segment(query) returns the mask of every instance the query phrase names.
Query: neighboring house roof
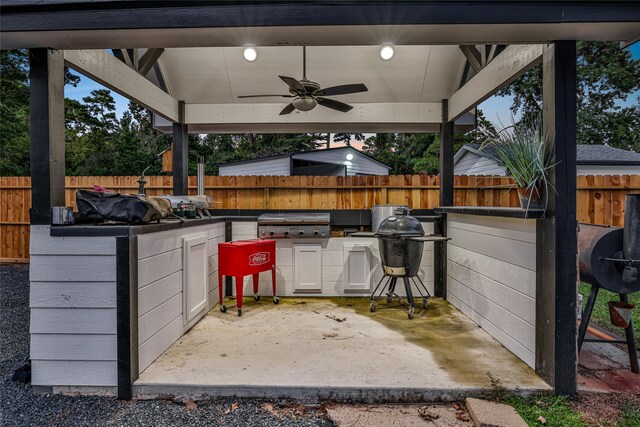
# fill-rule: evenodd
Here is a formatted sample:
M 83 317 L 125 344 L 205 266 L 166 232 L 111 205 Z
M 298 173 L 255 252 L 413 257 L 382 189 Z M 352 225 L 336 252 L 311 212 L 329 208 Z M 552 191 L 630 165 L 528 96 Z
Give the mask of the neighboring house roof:
M 640 153 L 638 153 L 602 145 L 579 144 L 577 147 L 577 165 L 640 165 Z M 460 148 L 454 157 L 454 165 L 458 162 L 467 151 L 486 158 L 492 159 L 498 155 L 495 148 L 489 145 L 481 149 L 481 144 L 475 143 L 466 144 Z
M 295 159 L 297 155 L 306 155 L 314 153 L 320 153 L 329 151 L 333 151 L 348 150 L 360 155 L 364 156 L 383 167 L 390 169 L 389 166 L 381 162 L 361 151 L 357 150 L 352 147 L 340 147 L 325 149 L 321 149 L 305 151 L 296 152 L 292 153 L 268 156 L 245 160 L 236 161 L 232 162 L 228 162 L 220 164 L 220 166 L 225 165 L 230 165 L 247 164 L 267 160 L 290 157 Z

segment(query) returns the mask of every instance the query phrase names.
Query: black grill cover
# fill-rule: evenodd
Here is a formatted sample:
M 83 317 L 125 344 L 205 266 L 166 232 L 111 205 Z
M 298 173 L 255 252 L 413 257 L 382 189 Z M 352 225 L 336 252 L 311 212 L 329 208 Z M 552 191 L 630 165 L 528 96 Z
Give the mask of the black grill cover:
M 151 203 L 148 201 L 133 195 L 122 195 L 118 193 L 109 193 L 86 190 L 80 190 L 76 192 L 76 199 L 78 210 L 81 217 L 99 221 L 108 220 L 133 224 L 141 224 L 159 220 L 163 217 L 162 213 Z

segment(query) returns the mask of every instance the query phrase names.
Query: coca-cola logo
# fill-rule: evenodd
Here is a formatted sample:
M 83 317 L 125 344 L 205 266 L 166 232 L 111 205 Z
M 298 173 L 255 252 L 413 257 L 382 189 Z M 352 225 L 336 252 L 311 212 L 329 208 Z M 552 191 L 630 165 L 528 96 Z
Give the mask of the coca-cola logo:
M 249 256 L 249 265 L 252 266 L 256 266 L 265 264 L 269 262 L 270 261 L 270 257 L 269 252 L 259 252 L 253 254 Z

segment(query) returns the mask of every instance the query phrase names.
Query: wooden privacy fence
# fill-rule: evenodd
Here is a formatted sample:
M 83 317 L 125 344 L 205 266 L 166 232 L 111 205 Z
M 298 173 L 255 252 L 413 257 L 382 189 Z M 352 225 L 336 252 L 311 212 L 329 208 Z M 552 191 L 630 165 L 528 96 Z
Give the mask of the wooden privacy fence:
M 416 175 L 392 176 L 319 177 L 313 176 L 205 176 L 205 193 L 214 198 L 216 208 L 240 209 L 365 209 L 377 204 L 406 204 L 412 208 L 431 209 L 439 206 L 439 180 L 438 176 Z M 624 219 L 624 195 L 632 193 L 640 193 L 640 175 L 624 175 L 620 176 L 579 176 L 577 180 L 577 216 L 579 221 L 607 225 L 622 226 Z M 0 260 L 7 262 L 29 260 L 29 209 L 31 205 L 30 177 L 0 177 Z M 456 176 L 454 181 L 455 187 L 455 205 L 519 207 L 517 195 L 510 178 L 495 177 Z M 75 208 L 75 192 L 79 189 L 91 189 L 95 184 L 122 193 L 137 193 L 137 176 L 120 177 L 97 176 L 93 177 L 66 177 L 66 204 Z M 172 176 L 152 176 L 147 178 L 146 191 L 149 195 L 171 194 L 172 190 Z M 196 194 L 196 176 L 189 178 L 189 194 Z

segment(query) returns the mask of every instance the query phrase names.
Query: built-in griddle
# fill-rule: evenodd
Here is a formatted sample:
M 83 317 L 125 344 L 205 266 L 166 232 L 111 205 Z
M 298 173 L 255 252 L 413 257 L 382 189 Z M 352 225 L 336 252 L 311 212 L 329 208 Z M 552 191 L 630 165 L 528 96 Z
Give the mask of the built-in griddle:
M 330 213 L 269 213 L 258 216 L 258 237 L 263 238 L 328 238 L 330 235 Z

